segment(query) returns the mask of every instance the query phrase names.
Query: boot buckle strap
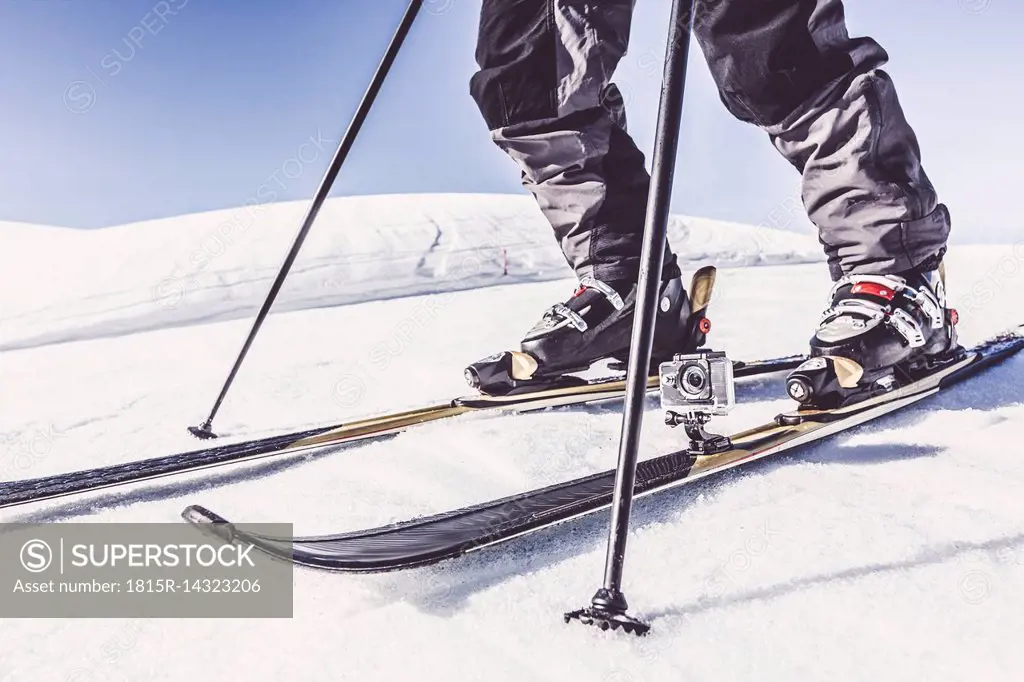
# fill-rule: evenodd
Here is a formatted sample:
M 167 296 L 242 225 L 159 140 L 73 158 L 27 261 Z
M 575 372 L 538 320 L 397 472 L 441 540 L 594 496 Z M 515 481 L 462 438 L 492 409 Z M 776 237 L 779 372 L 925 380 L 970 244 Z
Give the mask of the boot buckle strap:
M 586 321 L 577 313 L 562 303 L 558 303 L 550 308 L 550 313 L 567 321 L 580 332 L 585 332 L 588 328 Z
M 624 301 L 617 291 L 605 283 L 589 275 L 581 278 L 579 282 L 581 288 L 589 288 L 597 291 L 606 297 L 613 306 L 615 310 L 621 310 L 624 306 Z
M 890 326 L 901 336 L 905 339 L 911 348 L 918 348 L 924 346 L 926 342 L 923 331 L 917 321 L 905 311 L 899 308 L 895 308 L 890 311 L 875 303 L 856 299 L 846 299 L 825 311 L 818 326 L 823 326 L 834 319 L 845 314 L 850 314 L 865 317 L 875 323 L 883 321 Z
M 824 311 L 819 322 L 820 327 L 845 314 L 851 314 L 868 318 L 871 322 L 877 322 L 882 321 L 885 317 L 886 313 L 885 309 L 881 306 L 872 302 L 856 299 L 846 299 L 831 307 Z
M 859 283 L 867 283 L 885 286 L 896 294 L 902 294 L 912 301 L 926 314 L 930 321 L 932 329 L 942 329 L 945 325 L 945 318 L 939 298 L 925 286 L 917 289 L 906 284 L 903 278 L 894 276 L 849 275 L 842 278 L 834 284 L 831 294 L 833 298 L 840 288 L 847 285 L 855 285 Z
M 919 348 L 925 346 L 925 339 L 924 334 L 919 324 L 907 313 L 903 309 L 896 308 L 890 315 L 887 322 L 906 340 L 911 348 Z
M 833 286 L 830 294 L 830 298 L 834 298 L 840 288 L 849 285 L 855 285 L 859 283 L 867 283 L 879 285 L 887 288 L 893 292 L 898 294 L 909 288 L 901 277 L 890 276 L 862 275 L 847 275 L 836 281 Z
M 915 291 L 915 295 L 912 298 L 917 305 L 922 309 L 929 318 L 933 329 L 942 329 L 945 325 L 945 320 L 939 303 L 936 297 L 924 287 Z

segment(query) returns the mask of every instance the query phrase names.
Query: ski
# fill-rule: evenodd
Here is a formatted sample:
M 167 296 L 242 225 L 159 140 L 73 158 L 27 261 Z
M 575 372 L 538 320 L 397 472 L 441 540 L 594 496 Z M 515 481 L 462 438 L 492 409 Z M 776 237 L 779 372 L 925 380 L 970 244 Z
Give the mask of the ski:
M 318 537 L 276 538 L 242 532 L 218 514 L 194 504 L 183 511 L 182 516 L 188 522 L 227 541 L 247 541 L 268 553 L 304 566 L 347 572 L 377 572 L 415 567 L 458 556 L 610 507 L 616 472 L 608 471 L 517 495 L 440 514 L 373 529 Z M 800 410 L 780 415 L 769 423 L 732 436 L 732 447 L 718 454 L 698 457 L 686 449 L 639 463 L 634 494 L 647 495 L 688 484 L 745 464 L 795 449 L 919 402 L 1024 349 L 1024 326 L 1013 331 L 986 342 L 897 389 L 856 404 L 832 410 Z
M 487 411 L 506 412 L 525 412 L 622 398 L 625 383 L 621 376 L 593 380 L 578 385 L 501 397 L 474 395 L 457 398 L 448 402 L 354 421 L 253 440 L 40 478 L 0 483 L 0 508 L 48 500 L 56 498 L 265 458 L 295 455 L 314 449 L 382 439 L 395 435 L 413 426 L 473 412 Z M 793 369 L 804 360 L 805 356 L 788 356 L 769 360 L 736 363 L 736 376 L 751 376 Z M 649 379 L 650 390 L 658 390 L 657 375 Z

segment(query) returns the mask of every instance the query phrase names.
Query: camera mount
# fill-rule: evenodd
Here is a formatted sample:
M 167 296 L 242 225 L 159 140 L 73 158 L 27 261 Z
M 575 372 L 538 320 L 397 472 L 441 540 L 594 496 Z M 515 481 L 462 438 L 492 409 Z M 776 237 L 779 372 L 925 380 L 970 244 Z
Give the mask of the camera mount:
M 666 411 L 665 423 L 671 427 L 683 426 L 690 441 L 689 450 L 691 454 L 699 456 L 718 454 L 731 448 L 733 444 L 730 438 L 725 436 L 710 433 L 703 428 L 711 420 L 712 415 L 706 412 L 696 412 L 681 413 Z

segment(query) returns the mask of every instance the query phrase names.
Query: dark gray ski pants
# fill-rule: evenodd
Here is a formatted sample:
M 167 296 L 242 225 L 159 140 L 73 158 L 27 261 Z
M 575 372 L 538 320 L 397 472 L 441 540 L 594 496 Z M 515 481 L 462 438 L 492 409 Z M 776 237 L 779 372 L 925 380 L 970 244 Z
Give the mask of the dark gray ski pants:
M 902 111 L 891 79 L 880 68 L 889 57 L 873 39 L 848 37 L 841 0 L 698 0 L 694 29 L 727 108 L 735 117 L 765 129 L 776 148 L 803 174 L 802 198 L 810 218 L 818 227 L 832 273 L 889 274 L 911 269 L 944 249 L 951 221 L 922 167 L 918 142 Z M 627 48 L 634 0 L 483 0 L 477 55 L 480 71 L 472 78 L 471 91 L 497 144 L 519 164 L 523 180 L 552 226 L 567 259 L 579 276 L 591 275 L 606 281 L 637 278 L 649 178 L 642 154 L 627 133 L 622 97 L 610 78 Z M 674 256 L 669 257 L 667 274 L 675 272 Z

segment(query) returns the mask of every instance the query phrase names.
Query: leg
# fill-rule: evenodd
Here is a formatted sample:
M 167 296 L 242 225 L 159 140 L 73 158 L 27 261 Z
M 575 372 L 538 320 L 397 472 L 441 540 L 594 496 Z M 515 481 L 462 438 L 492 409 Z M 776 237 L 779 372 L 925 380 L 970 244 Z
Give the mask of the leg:
M 612 283 L 637 281 L 649 180 L 643 156 L 627 133 L 622 96 L 610 79 L 627 46 L 634 0 L 484 0 L 477 53 L 480 70 L 472 79 L 471 91 L 497 143 L 521 168 L 523 185 L 533 194 L 553 229 L 567 260 L 579 277 L 590 276 Z M 668 254 L 664 278 L 678 276 L 674 255 Z
M 905 118 L 891 79 L 881 68 L 889 55 L 872 39 L 848 37 L 841 0 L 698 0 L 695 31 L 727 107 L 736 117 L 766 129 L 777 149 L 803 174 L 803 200 L 811 220 L 818 226 L 834 279 L 846 274 L 892 274 L 910 270 L 944 252 L 951 221 L 922 167 L 917 138 Z

